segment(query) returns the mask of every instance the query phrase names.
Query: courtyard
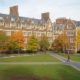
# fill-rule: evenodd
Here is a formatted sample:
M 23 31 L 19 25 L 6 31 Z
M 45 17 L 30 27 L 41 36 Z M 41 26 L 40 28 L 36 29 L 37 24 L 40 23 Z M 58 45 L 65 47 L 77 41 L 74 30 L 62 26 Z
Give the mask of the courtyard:
M 53 55 L 55 54 L 51 54 L 48 53 L 44 54 L 36 54 L 24 55 L 16 56 L 6 57 L 0 58 L 0 80 L 77 80 L 75 79 L 80 80 L 80 71 L 71 66 L 72 65 L 69 65 L 73 63 L 61 62 L 62 61 L 58 59 L 58 58 Z M 59 54 L 59 56 L 65 57 L 63 55 Z M 75 55 L 74 57 L 76 57 Z

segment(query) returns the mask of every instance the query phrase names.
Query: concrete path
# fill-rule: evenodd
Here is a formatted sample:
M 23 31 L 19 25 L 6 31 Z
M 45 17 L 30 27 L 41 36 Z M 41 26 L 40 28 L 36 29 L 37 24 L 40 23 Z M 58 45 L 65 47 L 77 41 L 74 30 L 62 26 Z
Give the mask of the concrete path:
M 41 64 L 60 64 L 69 65 L 63 62 L 0 62 L 0 64 L 38 64 L 36 65 Z
M 53 53 L 48 53 L 52 55 L 50 56 L 52 56 L 60 60 L 62 62 L 0 62 L 0 64 L 37 64 L 35 65 L 44 64 L 42 65 L 51 64 L 58 64 L 69 65 L 76 69 L 76 70 L 80 71 L 80 62 L 77 62 L 70 60 L 70 62 L 67 62 L 67 58 L 65 58 L 57 54 Z
M 52 56 L 58 59 L 66 64 L 70 65 L 71 66 L 77 70 L 80 71 L 80 62 L 77 62 L 70 60 L 70 62 L 67 62 L 67 58 L 65 58 L 59 55 L 54 53 L 55 54 L 51 54 Z

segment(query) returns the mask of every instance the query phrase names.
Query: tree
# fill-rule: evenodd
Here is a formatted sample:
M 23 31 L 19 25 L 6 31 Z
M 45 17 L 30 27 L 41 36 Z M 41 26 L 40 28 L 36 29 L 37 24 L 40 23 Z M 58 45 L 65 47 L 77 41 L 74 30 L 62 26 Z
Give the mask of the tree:
M 17 42 L 13 41 L 9 41 L 8 45 L 8 49 L 12 54 L 13 52 L 13 51 L 18 49 L 19 47 Z
M 3 51 L 7 49 L 7 46 L 8 38 L 4 32 L 2 31 L 0 31 L 0 51 Z
M 45 36 L 44 33 L 41 37 L 41 39 L 39 43 L 40 45 L 40 50 L 45 51 L 46 54 L 46 50 L 48 50 L 50 44 L 49 43 L 47 36 Z
M 80 43 L 80 30 L 77 30 L 77 42 Z
M 24 43 L 25 39 L 23 34 L 22 31 L 19 31 L 12 33 L 9 41 L 9 48 L 12 49 L 18 49 L 19 50 L 24 48 Z
M 64 32 L 63 34 L 61 34 L 56 38 L 52 44 L 52 49 L 56 52 L 64 52 L 65 51 L 68 44 L 68 38 Z
M 60 39 L 55 39 L 53 43 L 52 44 L 52 48 L 54 52 L 61 52 L 62 50 L 62 45 L 60 41 L 58 40 Z
M 38 51 L 39 47 L 39 42 L 37 38 L 36 39 L 35 35 L 31 35 L 33 36 L 29 37 L 27 45 L 27 49 L 32 52 L 34 52 Z
M 77 47 L 77 51 L 80 51 L 80 29 L 78 27 L 77 32 L 77 34 L 75 44 L 76 49 Z

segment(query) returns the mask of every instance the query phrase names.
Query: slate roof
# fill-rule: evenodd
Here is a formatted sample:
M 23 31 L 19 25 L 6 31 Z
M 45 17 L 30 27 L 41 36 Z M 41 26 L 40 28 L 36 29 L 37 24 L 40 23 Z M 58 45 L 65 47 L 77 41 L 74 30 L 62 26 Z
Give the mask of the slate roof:
M 60 24 L 53 23 L 55 24 L 53 24 L 54 30 L 56 30 L 60 31 L 64 29 L 64 25 Z
M 42 25 L 43 23 L 41 19 L 30 18 L 26 17 L 19 16 L 19 17 L 11 15 L 5 14 L 0 13 L 0 17 L 3 17 L 3 20 L 6 20 L 8 17 L 8 21 L 11 20 L 12 17 L 16 22 L 16 20 L 20 20 L 20 22 L 30 23 L 34 24 L 33 23 L 38 25 Z
M 75 21 L 76 27 L 80 26 L 80 21 Z

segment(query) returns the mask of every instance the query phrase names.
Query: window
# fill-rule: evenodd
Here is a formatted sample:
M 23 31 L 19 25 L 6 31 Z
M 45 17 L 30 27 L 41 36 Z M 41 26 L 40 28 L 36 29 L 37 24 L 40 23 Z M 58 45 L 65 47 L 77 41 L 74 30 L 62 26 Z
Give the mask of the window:
M 3 17 L 0 17 L 0 20 L 3 20 Z
M 52 37 L 52 33 L 50 32 L 48 32 L 47 35 L 48 37 Z
M 11 31 L 5 31 L 7 36 L 11 36 Z
M 15 21 L 15 19 L 13 18 L 11 18 L 11 21 Z
M 28 32 L 28 36 L 31 36 L 32 35 L 31 32 Z
M 69 36 L 74 36 L 75 33 L 72 31 L 68 31 L 65 33 Z
M 16 26 L 16 23 L 14 22 L 10 22 L 10 27 L 15 26 Z
M 37 37 L 38 36 L 41 36 L 41 32 L 36 32 Z
M 70 43 L 74 43 L 74 39 L 72 38 L 70 38 Z

